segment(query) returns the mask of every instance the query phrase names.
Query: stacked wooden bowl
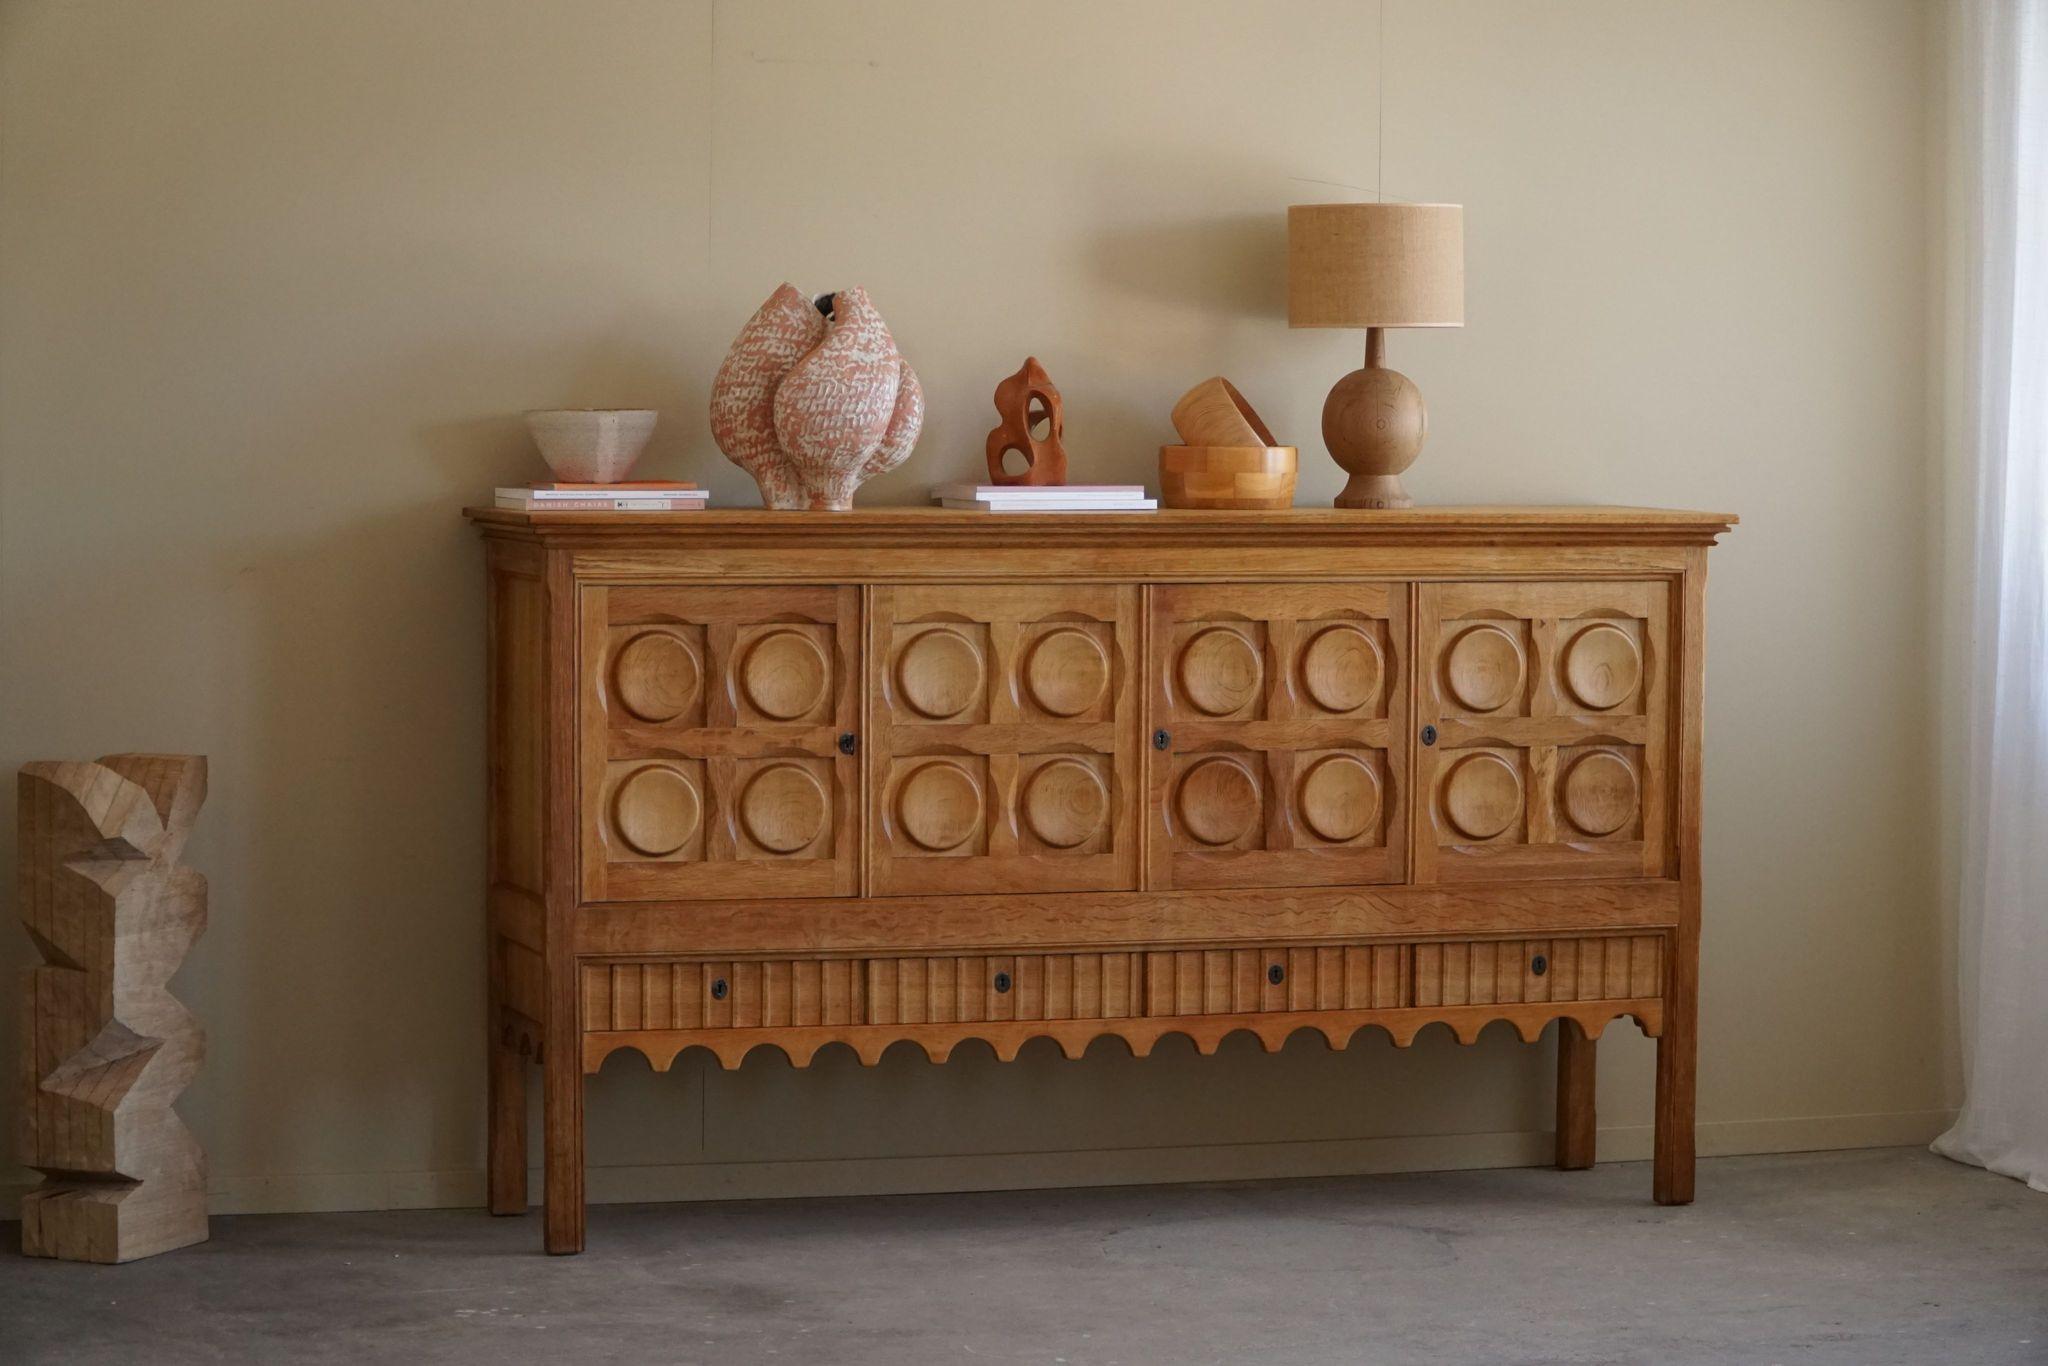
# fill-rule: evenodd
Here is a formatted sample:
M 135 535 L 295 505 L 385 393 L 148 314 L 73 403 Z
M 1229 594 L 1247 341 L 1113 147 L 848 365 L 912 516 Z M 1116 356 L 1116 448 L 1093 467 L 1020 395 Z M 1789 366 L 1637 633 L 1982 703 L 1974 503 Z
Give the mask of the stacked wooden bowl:
M 1234 386 L 1223 377 L 1213 377 L 1191 388 L 1173 408 L 1172 420 L 1184 444 L 1160 447 L 1161 501 L 1168 508 L 1272 509 L 1292 506 L 1297 470 L 1297 448 L 1276 445 L 1270 431 Z

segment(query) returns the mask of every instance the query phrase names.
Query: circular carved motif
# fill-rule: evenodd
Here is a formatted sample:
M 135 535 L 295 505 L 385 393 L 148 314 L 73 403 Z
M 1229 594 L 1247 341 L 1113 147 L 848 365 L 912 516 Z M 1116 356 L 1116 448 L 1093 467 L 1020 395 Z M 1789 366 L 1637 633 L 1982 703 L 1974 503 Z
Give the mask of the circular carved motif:
M 740 673 L 740 683 L 747 699 L 760 713 L 777 720 L 794 720 L 814 710 L 824 698 L 830 670 L 827 659 L 817 643 L 807 635 L 793 630 L 776 630 L 759 637 L 746 652 Z
M 1467 756 L 1451 769 L 1444 782 L 1444 807 L 1451 824 L 1466 837 L 1483 840 L 1495 837 L 1510 827 L 1522 809 L 1522 784 L 1514 767 L 1497 755 L 1484 753 Z
M 944 852 L 962 845 L 981 825 L 981 794 L 972 777 L 958 764 L 941 761 L 920 765 L 903 781 L 897 793 L 896 817 L 903 830 L 917 845 L 934 852 Z
M 1312 765 L 1302 781 L 1297 801 L 1303 820 L 1316 835 L 1335 844 L 1351 841 L 1370 829 L 1381 808 L 1379 782 L 1370 766 L 1353 755 L 1330 755 Z
M 1095 704 L 1109 685 L 1109 661 L 1099 641 L 1087 632 L 1070 627 L 1052 631 L 1039 638 L 1030 651 L 1024 670 L 1024 685 L 1032 700 L 1044 711 L 1055 716 L 1077 716 Z
M 666 722 L 682 714 L 696 698 L 702 679 L 697 659 L 680 638 L 664 631 L 649 631 L 633 637 L 618 651 L 613 668 L 614 691 L 623 707 L 634 716 L 649 722 Z
M 1381 684 L 1381 663 L 1377 646 L 1366 632 L 1356 626 L 1343 625 L 1326 628 L 1312 639 L 1302 655 L 1302 684 L 1312 700 L 1326 711 L 1345 714 L 1363 707 L 1378 694 Z
M 899 654 L 895 673 L 898 690 L 912 709 L 930 719 L 941 720 L 961 714 L 972 705 L 983 689 L 983 663 L 980 653 L 967 637 L 952 629 L 935 629 L 918 634 Z
M 1641 676 L 1641 656 L 1633 639 L 1623 630 L 1607 623 L 1586 628 L 1571 640 L 1565 652 L 1565 681 L 1571 693 L 1583 704 L 1598 711 L 1616 707 L 1633 695 Z
M 1514 638 L 1497 626 L 1483 625 L 1468 629 L 1455 640 L 1446 656 L 1446 684 L 1457 701 L 1475 712 L 1491 712 L 1505 705 L 1517 695 L 1523 680 L 1523 657 Z
M 665 857 L 682 848 L 696 831 L 700 817 L 700 800 L 694 787 L 682 772 L 665 766 L 649 765 L 633 772 L 621 782 L 614 793 L 612 810 L 613 824 L 623 841 L 635 852 L 648 857 Z
M 1251 830 L 1259 815 L 1260 802 L 1256 784 L 1240 762 L 1213 756 L 1191 766 L 1181 779 L 1176 795 L 1176 810 L 1182 825 L 1197 842 L 1213 846 L 1233 843 Z
M 1225 627 L 1211 627 L 1196 634 L 1182 649 L 1176 671 L 1182 694 L 1195 709 L 1212 716 L 1228 715 L 1245 707 L 1257 694 L 1262 675 L 1261 659 L 1251 643 L 1236 632 Z
M 1099 775 L 1089 766 L 1075 759 L 1058 759 L 1036 768 L 1023 791 L 1022 812 L 1032 832 L 1044 843 L 1055 848 L 1072 848 L 1085 842 L 1102 828 L 1109 811 L 1108 791 Z
M 1635 816 L 1639 802 L 1639 786 L 1633 767 L 1622 757 L 1609 751 L 1596 751 L 1580 758 L 1569 770 L 1564 781 L 1562 800 L 1565 815 L 1578 830 L 1593 836 L 1611 835 L 1625 827 Z
M 776 853 L 792 853 L 809 846 L 824 832 L 828 810 L 827 794 L 815 775 L 795 764 L 781 763 L 762 768 L 745 786 L 738 804 L 738 815 L 748 837 L 758 846 Z

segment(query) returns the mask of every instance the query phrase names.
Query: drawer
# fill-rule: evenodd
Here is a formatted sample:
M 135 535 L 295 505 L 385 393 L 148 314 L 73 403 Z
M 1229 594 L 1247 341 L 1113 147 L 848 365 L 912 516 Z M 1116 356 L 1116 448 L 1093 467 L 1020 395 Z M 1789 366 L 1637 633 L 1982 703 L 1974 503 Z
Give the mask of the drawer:
M 1663 935 L 1611 935 L 1533 940 L 1444 941 L 1415 946 L 1412 1004 L 1419 1006 L 1504 1005 L 1660 997 L 1663 993 Z
M 1661 935 L 1540 939 L 964 956 L 658 960 L 581 965 L 582 1020 L 585 1031 L 645 1031 L 1115 1019 L 1632 999 L 1660 996 L 1663 968 Z

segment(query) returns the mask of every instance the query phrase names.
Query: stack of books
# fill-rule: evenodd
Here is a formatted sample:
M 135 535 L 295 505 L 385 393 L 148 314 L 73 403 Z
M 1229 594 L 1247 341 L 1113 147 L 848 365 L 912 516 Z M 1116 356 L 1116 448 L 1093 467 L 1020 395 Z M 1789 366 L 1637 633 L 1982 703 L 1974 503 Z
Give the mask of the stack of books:
M 555 482 L 516 487 L 500 487 L 495 491 L 497 507 L 528 511 L 691 511 L 705 508 L 709 492 L 692 483 L 671 481 L 635 481 L 604 484 Z
M 945 508 L 999 512 L 1092 511 L 1154 511 L 1159 504 L 1139 485 L 984 485 L 955 483 L 933 486 L 932 499 Z

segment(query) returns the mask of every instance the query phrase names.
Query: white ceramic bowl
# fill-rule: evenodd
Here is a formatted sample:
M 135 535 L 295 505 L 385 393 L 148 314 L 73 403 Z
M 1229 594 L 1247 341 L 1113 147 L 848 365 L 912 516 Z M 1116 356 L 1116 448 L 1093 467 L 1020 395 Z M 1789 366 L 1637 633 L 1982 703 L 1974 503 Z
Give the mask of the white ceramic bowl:
M 524 417 L 545 462 L 560 481 L 610 483 L 625 479 L 651 437 L 658 415 L 656 410 L 573 410 L 530 410 Z

